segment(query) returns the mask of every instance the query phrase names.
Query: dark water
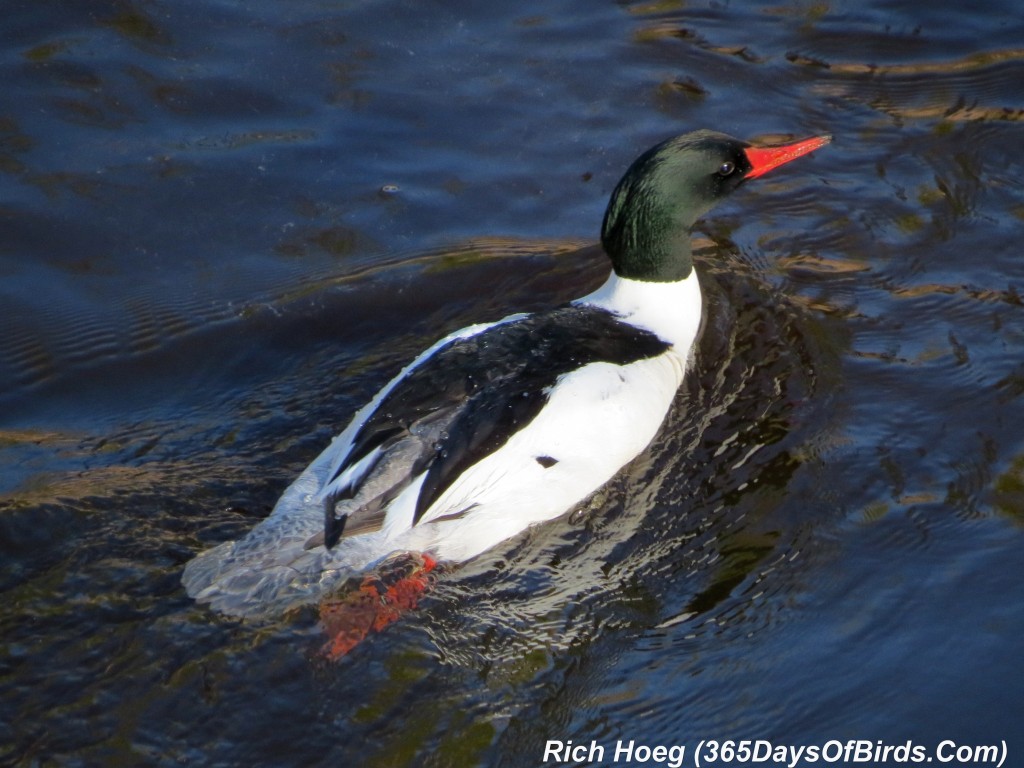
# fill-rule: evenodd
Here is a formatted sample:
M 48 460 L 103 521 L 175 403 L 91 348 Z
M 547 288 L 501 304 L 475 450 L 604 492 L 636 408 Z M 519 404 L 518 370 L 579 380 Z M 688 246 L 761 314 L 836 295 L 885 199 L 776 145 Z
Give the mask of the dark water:
M 605 745 L 609 764 L 616 740 L 687 746 L 686 766 L 699 739 L 768 739 L 779 745 L 820 745 L 832 739 L 918 745 L 1007 743 L 1007 765 L 1024 765 L 1021 639 L 1024 629 L 1024 315 L 1020 245 L 1024 219 L 1024 23 L 1015 2 L 592 3 L 94 2 L 18 1 L 6 3 L 0 41 L 0 552 L 0 762 L 21 765 L 540 765 L 547 738 Z M 313 612 L 262 625 L 226 620 L 190 602 L 178 579 L 195 552 L 248 531 L 361 402 L 418 351 L 451 329 L 584 294 L 606 271 L 592 244 L 609 191 L 633 156 L 661 138 L 702 126 L 742 136 L 835 134 L 831 147 L 739 193 L 700 225 L 708 316 L 696 373 L 657 442 L 582 514 L 541 527 L 443 578 L 419 610 L 333 666 L 314 658 L 321 639 Z

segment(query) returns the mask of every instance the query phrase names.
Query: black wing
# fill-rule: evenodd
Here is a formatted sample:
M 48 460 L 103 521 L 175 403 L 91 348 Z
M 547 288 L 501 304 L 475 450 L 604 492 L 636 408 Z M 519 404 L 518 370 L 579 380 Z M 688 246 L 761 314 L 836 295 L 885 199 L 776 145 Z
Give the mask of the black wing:
M 671 346 L 653 333 L 625 323 L 606 310 L 590 306 L 570 305 L 492 327 L 477 335 L 452 341 L 410 372 L 387 395 L 354 438 L 346 464 L 326 481 L 333 482 L 347 469 L 377 452 L 378 459 L 347 487 L 325 501 L 325 542 L 329 548 L 344 534 L 352 535 L 379 526 L 388 505 L 419 474 L 426 471 L 414 514 L 414 525 L 432 504 L 468 468 L 498 449 L 536 417 L 548 400 L 548 392 L 561 376 L 595 361 L 624 365 L 661 354 Z M 356 498 L 364 484 L 371 482 L 381 460 L 398 447 L 409 453 L 401 476 L 356 511 L 363 522 L 357 529 L 345 522 L 357 514 L 350 510 L 339 519 L 335 508 L 339 501 Z

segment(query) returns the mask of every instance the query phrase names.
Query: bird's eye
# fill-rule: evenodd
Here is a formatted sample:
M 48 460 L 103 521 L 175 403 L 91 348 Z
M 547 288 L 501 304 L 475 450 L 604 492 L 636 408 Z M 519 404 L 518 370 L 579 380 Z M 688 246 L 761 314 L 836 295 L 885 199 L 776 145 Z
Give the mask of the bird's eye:
M 727 161 L 722 163 L 717 172 L 721 177 L 726 177 L 732 174 L 735 170 L 735 164 L 731 162 Z

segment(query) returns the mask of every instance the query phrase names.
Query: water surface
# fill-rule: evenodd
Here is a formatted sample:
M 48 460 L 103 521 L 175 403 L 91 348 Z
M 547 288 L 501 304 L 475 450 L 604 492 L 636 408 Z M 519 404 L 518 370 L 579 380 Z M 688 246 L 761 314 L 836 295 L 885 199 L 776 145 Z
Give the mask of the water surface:
M 1020 234 L 1024 221 L 1024 30 L 1014 3 L 557 3 L 115 2 L 11 4 L 0 33 L 0 316 L 0 589 L 0 757 L 13 765 L 539 765 L 546 739 L 695 745 L 700 739 L 762 739 L 802 745 L 855 738 L 935 747 L 943 738 L 976 745 L 1008 740 L 1011 765 L 1020 762 L 1020 640 L 1024 627 L 1024 437 Z M 593 245 L 609 191 L 634 156 L 662 138 L 701 126 L 747 138 L 833 133 L 830 147 L 738 193 L 697 227 L 708 314 L 694 373 L 656 443 L 579 513 L 534 530 L 442 578 L 419 610 L 333 665 L 315 658 L 321 639 L 314 611 L 256 625 L 226 619 L 190 602 L 179 585 L 182 567 L 196 552 L 250 530 L 354 410 L 418 351 L 454 328 L 585 294 L 607 270 Z

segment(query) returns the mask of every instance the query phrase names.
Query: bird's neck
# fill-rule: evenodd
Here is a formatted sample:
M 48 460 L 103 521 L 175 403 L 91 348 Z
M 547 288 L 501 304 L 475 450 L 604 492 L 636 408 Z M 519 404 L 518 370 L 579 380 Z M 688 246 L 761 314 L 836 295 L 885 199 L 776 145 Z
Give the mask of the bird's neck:
M 612 194 L 602 222 L 601 243 L 619 277 L 648 282 L 674 283 L 687 278 L 693 269 L 690 231 L 703 207 L 690 200 L 670 206 L 663 190 L 649 179 L 628 172 Z
M 580 299 L 575 303 L 596 306 L 614 313 L 624 321 L 652 332 L 686 353 L 695 339 L 700 326 L 702 307 L 701 293 L 696 271 L 691 269 L 687 277 L 673 281 L 661 281 L 639 280 L 621 276 L 613 272 L 602 286 L 592 293 Z

